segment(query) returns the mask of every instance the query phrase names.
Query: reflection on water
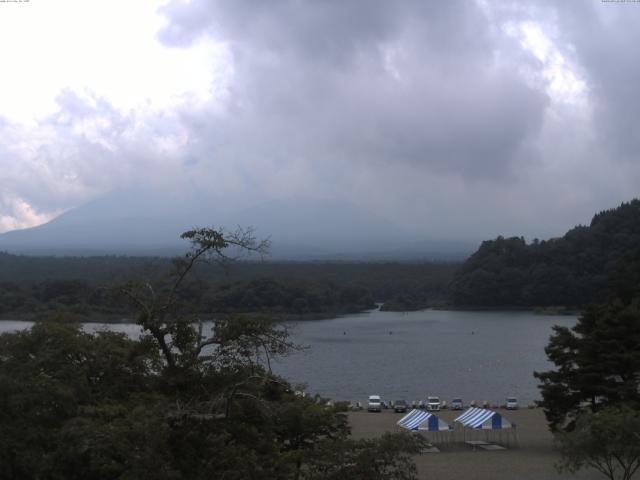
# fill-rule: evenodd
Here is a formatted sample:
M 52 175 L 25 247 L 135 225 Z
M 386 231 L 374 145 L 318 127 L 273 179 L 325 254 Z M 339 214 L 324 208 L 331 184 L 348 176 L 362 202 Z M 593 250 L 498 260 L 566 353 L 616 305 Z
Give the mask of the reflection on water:
M 369 394 L 379 394 L 386 398 L 424 399 L 428 395 L 438 395 L 445 400 L 460 395 L 466 400 L 502 402 L 507 395 L 516 395 L 523 404 L 539 397 L 532 371 L 549 369 L 544 350 L 554 324 L 572 326 L 576 318 L 563 316 L 544 316 L 521 312 L 478 312 L 428 311 L 405 313 L 372 311 L 329 320 L 291 323 L 293 341 L 311 347 L 275 363 L 274 370 L 294 383 L 307 382 L 309 393 L 318 393 L 329 398 L 364 401 Z M 116 330 L 137 338 L 141 328 L 132 324 L 85 324 L 86 331 Z M 0 332 L 29 328 L 30 322 L 0 321 Z

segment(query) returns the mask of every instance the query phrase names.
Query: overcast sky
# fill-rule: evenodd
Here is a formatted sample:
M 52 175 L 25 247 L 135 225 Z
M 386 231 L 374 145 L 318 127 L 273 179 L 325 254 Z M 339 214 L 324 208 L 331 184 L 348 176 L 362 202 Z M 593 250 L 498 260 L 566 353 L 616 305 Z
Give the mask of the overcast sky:
M 547 2 L 384 0 L 135 0 L 25 0 L 0 4 L 0 232 L 34 225 L 112 190 L 141 184 L 174 192 L 208 190 L 249 203 L 279 197 L 339 198 L 436 237 L 493 237 L 497 235 L 558 236 L 577 223 L 588 223 L 593 213 L 640 195 L 640 94 L 640 3 L 592 0 Z

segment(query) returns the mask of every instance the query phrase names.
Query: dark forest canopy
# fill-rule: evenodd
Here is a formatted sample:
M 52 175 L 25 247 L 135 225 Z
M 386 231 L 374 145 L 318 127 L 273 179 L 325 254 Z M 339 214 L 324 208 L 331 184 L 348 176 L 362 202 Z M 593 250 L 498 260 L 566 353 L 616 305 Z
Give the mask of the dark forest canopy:
M 374 308 L 374 302 L 383 302 L 404 295 L 416 300 L 421 306 L 440 305 L 446 301 L 447 287 L 458 264 L 440 263 L 238 262 L 226 270 L 207 264 L 198 265 L 184 288 L 185 299 L 202 313 L 230 313 L 249 312 L 316 317 L 326 317 Z M 167 258 L 103 256 L 99 257 L 39 257 L 17 256 L 0 252 L 0 318 L 27 319 L 53 311 L 73 313 L 80 319 L 104 319 L 127 316 L 130 312 L 117 297 L 112 296 L 112 285 L 127 279 L 146 281 L 161 278 L 171 265 Z M 406 306 L 398 304 L 397 309 L 406 310 Z
M 509 306 L 520 307 L 540 307 L 561 306 L 571 308 L 579 308 L 592 303 L 602 302 L 610 293 L 610 285 L 615 283 L 625 267 L 625 257 L 640 245 L 640 200 L 635 199 L 614 209 L 603 211 L 594 216 L 589 226 L 578 226 L 567 232 L 564 237 L 527 243 L 523 237 L 502 238 L 483 242 L 479 249 L 458 270 L 451 285 L 451 298 L 454 306 L 499 307 Z

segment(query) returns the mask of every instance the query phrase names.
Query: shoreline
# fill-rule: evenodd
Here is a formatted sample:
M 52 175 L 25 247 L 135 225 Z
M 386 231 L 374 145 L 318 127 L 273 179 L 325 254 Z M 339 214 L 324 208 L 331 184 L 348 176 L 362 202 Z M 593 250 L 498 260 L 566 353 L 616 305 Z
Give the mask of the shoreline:
M 385 313 L 414 313 L 430 311 L 472 312 L 504 312 L 530 313 L 542 316 L 577 316 L 581 314 L 581 310 L 562 306 L 550 307 L 517 307 L 513 306 L 495 307 L 460 307 L 436 305 L 414 310 L 385 310 L 382 303 L 377 303 L 375 307 L 365 309 L 340 312 L 313 312 L 300 314 L 296 313 L 276 312 L 217 312 L 197 315 L 204 317 L 216 317 L 237 315 L 271 317 L 277 322 L 300 322 L 330 320 L 350 315 L 367 313 L 379 311 Z M 52 310 L 35 313 L 13 312 L 6 313 L 10 318 L 0 318 L 0 321 L 18 321 L 33 322 L 52 317 L 58 314 L 68 315 L 76 323 L 101 323 L 118 324 L 135 323 L 135 319 L 122 317 L 123 314 L 93 312 L 87 315 L 70 312 Z
M 362 310 L 339 312 L 321 312 L 301 314 L 290 313 L 258 312 L 235 312 L 231 313 L 225 312 L 219 313 L 196 314 L 194 315 L 209 319 L 207 320 L 228 316 L 272 317 L 275 323 L 286 322 L 300 322 L 329 320 L 350 315 L 359 314 L 375 311 L 378 309 L 376 308 Z M 66 315 L 75 323 L 95 323 L 118 324 L 136 323 L 134 318 L 123 318 L 121 314 L 107 314 L 93 313 L 86 316 L 71 312 L 55 311 L 34 314 L 14 313 L 10 312 L 6 314 L 12 318 L 0 318 L 0 322 L 7 321 L 35 322 L 54 317 L 59 314 Z

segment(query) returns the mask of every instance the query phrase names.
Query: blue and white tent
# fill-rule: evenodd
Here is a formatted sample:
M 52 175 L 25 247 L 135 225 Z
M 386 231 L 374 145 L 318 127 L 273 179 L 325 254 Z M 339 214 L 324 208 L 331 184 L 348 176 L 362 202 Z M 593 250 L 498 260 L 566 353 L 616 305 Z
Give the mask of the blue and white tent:
M 411 430 L 429 434 L 428 436 L 433 442 L 442 441 L 449 442 L 452 429 L 449 424 L 430 412 L 414 409 L 397 422 L 400 427 Z M 446 431 L 448 435 L 442 436 L 441 434 Z
M 483 435 L 487 441 L 491 439 L 501 441 L 505 440 L 510 443 L 511 435 L 516 444 L 518 443 L 516 429 L 516 425 L 510 422 L 499 413 L 488 409 L 472 407 L 468 409 L 453 421 L 465 427 L 463 431 L 465 441 L 469 437 L 466 435 L 467 429 L 471 429 L 471 439 L 478 434 L 473 434 L 472 432 L 484 432 Z M 503 438 L 503 431 L 506 437 L 507 438 Z
M 401 427 L 412 430 L 417 430 L 433 432 L 438 431 L 445 431 L 450 430 L 450 426 L 435 415 L 426 411 L 414 409 L 396 423 Z
M 509 429 L 515 426 L 497 412 L 486 409 L 472 407 L 467 410 L 457 417 L 454 421 L 462 424 L 463 426 L 476 429 L 488 430 Z

